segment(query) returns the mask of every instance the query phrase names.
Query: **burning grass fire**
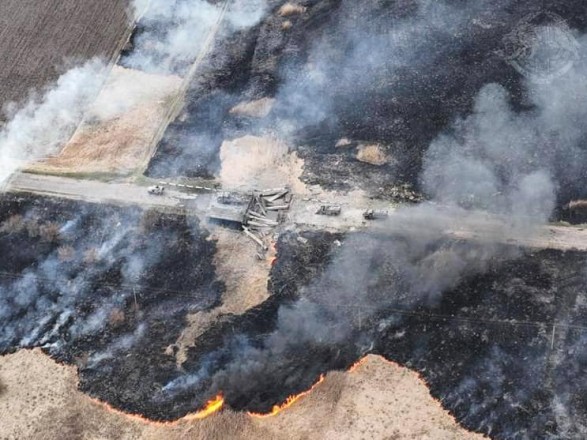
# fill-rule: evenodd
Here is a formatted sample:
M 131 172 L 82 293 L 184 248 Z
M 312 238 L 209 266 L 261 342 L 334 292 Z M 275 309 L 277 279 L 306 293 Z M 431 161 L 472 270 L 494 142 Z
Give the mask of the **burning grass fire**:
M 574 218 L 585 205 L 567 202 L 586 199 L 587 133 L 579 122 L 587 118 L 587 6 L 577 0 L 545 0 L 540 7 L 554 9 L 536 21 L 535 1 L 307 0 L 282 8 L 286 1 L 134 1 L 135 6 L 150 4 L 122 58 L 126 66 L 166 74 L 187 74 L 180 94 L 170 96 L 164 120 L 149 122 L 161 141 L 140 153 L 152 158 L 145 175 L 121 179 L 83 174 L 84 180 L 44 175 L 11 178 L 31 149 L 30 160 L 51 153 L 80 118 L 94 125 L 77 94 L 102 87 L 90 69 L 75 70 L 20 110 L 7 107 L 12 118 L 0 132 L 0 163 L 18 158 L 0 177 L 12 189 L 0 199 L 0 354 L 37 347 L 55 359 L 77 367 L 81 391 L 132 417 L 164 424 L 239 411 L 240 419 L 276 417 L 317 388 L 331 371 L 357 372 L 369 352 L 418 371 L 435 397 L 466 427 L 499 438 L 584 438 L 587 431 L 587 297 L 586 255 L 575 247 L 578 241 L 587 249 L 587 234 L 554 223 L 560 205 Z M 232 236 L 214 239 L 214 228 L 239 226 L 264 251 L 247 256 Z M 240 208 L 231 190 L 251 191 L 258 184 L 276 181 L 285 188 L 247 194 L 250 205 Z M 261 111 L 231 111 L 246 99 L 269 104 Z M 100 128 L 108 152 L 119 151 L 121 139 Z M 562 65 L 553 72 L 544 72 L 554 51 Z M 165 179 L 169 189 L 148 187 L 153 177 Z M 525 59 L 509 59 L 503 44 Z M 113 95 L 111 115 L 123 110 Z M 233 3 L 252 4 L 241 12 Z M 125 107 L 139 106 L 136 96 Z M 203 42 L 198 56 L 194 42 Z
M 256 418 L 263 418 L 275 416 L 284 410 L 290 407 L 296 402 L 305 396 L 311 393 L 325 380 L 325 376 L 321 375 L 319 379 L 311 388 L 296 395 L 289 396 L 283 404 L 273 405 L 271 412 L 265 414 L 259 413 L 248 412 L 249 415 Z
M 223 408 L 224 404 L 224 398 L 222 394 L 218 394 L 215 398 L 209 400 L 204 408 L 196 413 L 195 414 L 186 416 L 186 420 L 193 419 L 203 419 L 209 416 L 218 412 Z
M 540 321 L 549 316 L 549 285 L 562 278 L 569 287 L 582 281 L 571 276 L 583 262 L 579 254 L 544 252 L 505 264 L 494 264 L 485 275 L 462 281 L 440 304 L 420 305 L 420 312 L 397 316 L 395 309 L 378 308 L 376 315 L 362 309 L 360 318 L 346 307 L 331 306 L 331 297 L 366 286 L 364 301 L 381 301 L 395 297 L 389 289 L 399 270 L 405 269 L 404 244 L 398 237 L 371 238 L 361 234 L 343 234 L 323 232 L 282 233 L 277 244 L 278 259 L 271 270 L 269 299 L 240 315 L 213 323 L 188 351 L 180 372 L 168 348 L 178 339 L 187 307 L 210 309 L 220 287 L 213 278 L 203 276 L 215 272 L 208 264 L 214 251 L 204 232 L 172 216 L 153 217 L 109 207 L 106 216 L 93 205 L 81 205 L 61 202 L 59 209 L 63 214 L 50 229 L 62 232 L 50 235 L 45 218 L 53 203 L 43 199 L 5 200 L 6 214 L 0 220 L 0 245 L 16 253 L 11 261 L 19 267 L 2 266 L 1 270 L 15 272 L 40 257 L 52 262 L 50 267 L 67 267 L 71 271 L 88 264 L 86 253 L 80 252 L 78 264 L 75 252 L 59 253 L 66 244 L 74 249 L 96 249 L 93 259 L 100 258 L 99 243 L 113 243 L 120 262 L 108 261 L 109 275 L 97 271 L 69 295 L 79 309 L 77 322 L 63 319 L 55 302 L 56 318 L 29 336 L 29 346 L 41 346 L 56 359 L 79 366 L 80 389 L 108 404 L 109 408 L 145 422 L 167 424 L 175 421 L 204 419 L 228 408 L 259 418 L 273 417 L 293 406 L 323 383 L 325 372 L 345 369 L 355 373 L 364 363 L 365 349 L 420 371 L 436 396 L 460 418 L 467 414 L 460 405 L 464 398 L 460 386 L 487 387 L 483 380 L 468 381 L 480 367 L 489 375 L 497 361 L 507 355 L 509 367 L 523 379 L 527 357 L 539 365 L 546 347 L 539 328 L 534 333 L 530 327 L 507 329 L 505 339 L 500 326 L 475 328 L 474 316 L 520 313 L 524 321 Z M 109 295 L 110 289 L 91 296 L 85 286 L 102 279 L 102 286 L 115 287 L 114 267 L 126 274 L 129 250 L 139 249 L 144 257 L 151 251 L 142 234 L 149 236 L 155 224 L 170 240 L 161 245 L 169 255 L 183 257 L 172 266 L 151 259 L 145 262 L 155 276 L 165 273 L 168 285 L 153 284 L 158 278 L 143 278 L 146 287 L 122 298 Z M 193 283 L 210 286 L 193 295 L 180 294 L 187 275 L 203 277 Z M 512 382 L 503 386 L 524 405 L 524 382 Z M 485 413 L 481 412 L 467 420 L 472 428 L 506 408 L 495 406 L 490 414 Z M 512 286 L 536 292 L 517 299 L 518 308 L 509 306 Z M 10 323 L 15 330 L 24 331 L 23 323 L 37 323 L 26 315 L 13 314 Z M 93 337 L 89 325 L 105 315 L 107 330 Z M 442 242 L 430 245 L 444 255 L 449 248 L 457 252 L 463 244 Z M 42 247 L 26 236 L 34 229 L 46 231 Z M 6 350 L 17 347 L 27 334 L 11 334 Z M 115 226 L 123 216 L 138 226 L 124 231 Z M 356 280 L 343 287 L 339 282 L 341 270 Z M 104 306 L 117 299 L 116 309 L 98 313 Z M 2 287 L 12 286 L 19 276 L 2 280 Z M 59 299 L 45 282 L 46 298 Z M 437 318 L 458 315 L 470 318 L 453 321 Z M 7 304 L 16 307 L 27 298 L 20 296 Z M 371 253 L 361 266 L 357 264 L 356 255 L 365 255 Z M 194 402 L 194 396 L 213 397 L 207 402 Z M 522 340 L 526 347 L 523 351 L 511 344 Z M 93 227 L 93 234 L 83 233 L 82 225 Z M 333 283 L 341 287 L 335 292 L 326 289 Z M 88 334 L 83 338 L 75 339 L 82 328 Z M 22 246 L 9 246 L 17 236 Z M 509 322 L 514 318 L 505 315 L 499 322 Z M 518 420 L 534 420 L 525 413 Z M 583 319 L 579 308 L 574 319 Z M 174 319 L 169 319 L 169 310 L 175 310 Z M 167 384 L 177 384 L 157 393 Z M 29 215 L 16 218 L 18 211 Z M 555 334 L 563 336 L 563 326 Z M 572 374 L 573 369 L 556 374 Z M 290 395 L 283 403 L 281 394 Z M 163 304 L 167 313 L 159 313 Z M 62 324 L 60 332 L 52 330 Z
M 115 408 L 110 405 L 109 404 L 98 399 L 91 399 L 93 403 L 109 411 L 120 415 L 146 424 L 150 424 L 160 426 L 171 426 L 177 423 L 182 422 L 196 420 L 201 420 L 220 412 L 224 406 L 224 399 L 221 393 L 217 395 L 217 396 L 209 400 L 203 408 L 197 412 L 188 414 L 180 419 L 176 421 L 162 422 L 149 419 L 138 414 L 133 414 L 122 411 Z

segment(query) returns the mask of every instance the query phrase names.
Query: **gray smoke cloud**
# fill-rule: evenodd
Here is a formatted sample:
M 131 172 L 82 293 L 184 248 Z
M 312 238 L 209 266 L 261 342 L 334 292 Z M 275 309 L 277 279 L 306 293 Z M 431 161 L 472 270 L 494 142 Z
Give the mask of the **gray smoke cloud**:
M 215 368 L 215 354 L 201 361 L 200 370 L 189 372 L 164 386 L 166 393 L 199 388 L 207 380 L 218 390 L 232 386 L 253 389 L 258 376 L 280 366 L 274 360 L 293 349 L 310 345 L 332 345 L 347 341 L 366 348 L 373 339 L 349 340 L 361 322 L 347 306 L 362 305 L 362 320 L 374 319 L 386 307 L 401 306 L 409 309 L 422 304 L 434 304 L 467 277 L 486 271 L 493 259 L 503 260 L 520 256 L 522 251 L 501 245 L 499 235 L 523 233 L 548 221 L 556 201 L 562 172 L 567 179 L 579 179 L 584 152 L 587 81 L 585 64 L 580 60 L 566 75 L 547 84 L 526 83 L 529 110 L 514 111 L 505 88 L 497 84 L 487 84 L 477 96 L 471 115 L 458 119 L 432 143 L 426 153 L 420 182 L 432 201 L 416 207 L 401 208 L 374 233 L 350 234 L 340 248 L 333 249 L 332 262 L 321 276 L 303 290 L 300 302 L 280 308 L 276 330 L 259 345 L 240 335 L 227 342 L 234 358 L 220 370 Z M 342 22 L 350 52 L 338 53 L 329 39 L 318 41 L 308 63 L 301 72 L 288 72 L 289 78 L 277 94 L 278 101 L 289 108 L 296 119 L 283 118 L 281 130 L 287 135 L 292 124 L 298 128 L 330 117 L 332 101 L 327 90 L 336 71 L 341 84 L 363 90 L 378 85 L 371 80 L 395 73 L 399 68 L 422 66 L 434 60 L 436 44 L 459 31 L 483 2 L 473 3 L 470 8 L 454 8 L 445 2 L 418 1 L 416 14 L 398 21 L 384 36 L 352 27 L 350 16 Z M 66 264 L 56 250 L 34 270 L 28 270 L 16 281 L 0 290 L 0 317 L 6 324 L 0 330 L 0 341 L 17 341 L 21 347 L 50 343 L 71 319 L 76 319 L 76 303 L 83 288 L 96 274 L 108 271 L 116 262 L 125 261 L 121 270 L 123 282 L 131 284 L 160 260 L 156 243 L 147 254 L 127 243 L 135 220 L 125 219 L 104 238 L 92 237 L 92 247 L 97 263 L 72 278 L 67 267 L 82 267 L 84 257 L 79 253 Z M 103 65 L 95 61 L 66 73 L 46 95 L 18 110 L 0 135 L 0 183 L 25 162 L 54 151 L 83 117 L 83 109 L 101 88 Z M 152 1 L 147 9 L 144 1 L 135 1 L 137 11 L 145 11 L 144 20 L 164 24 L 163 34 L 156 28 L 137 37 L 137 46 L 128 59 L 132 67 L 168 73 L 174 66 L 194 59 L 220 14 L 219 6 L 196 0 L 181 2 Z M 494 239 L 484 243 L 441 240 L 443 232 L 450 228 L 471 228 L 488 218 L 497 220 Z M 75 321 L 69 331 L 73 339 L 100 332 L 117 304 L 104 300 L 84 320 Z M 246 11 L 234 7 L 228 13 L 228 21 L 234 30 L 255 25 L 265 11 L 265 2 L 249 2 Z M 144 326 L 113 341 L 109 350 L 94 355 L 89 361 L 94 366 L 126 350 L 144 335 Z M 60 235 L 74 234 L 81 221 L 77 218 L 60 227 Z M 27 325 L 10 325 L 11 318 L 28 314 Z M 61 293 L 57 299 L 50 299 L 39 290 L 41 286 Z M 392 245 L 379 239 L 378 234 L 398 236 Z M 587 39 L 580 39 L 581 55 L 587 55 Z M 567 405 L 560 398 L 555 405 Z M 118 299 L 123 303 L 127 292 Z
M 108 325 L 113 312 L 123 310 L 132 290 L 129 286 L 139 285 L 149 269 L 158 264 L 161 257 L 160 249 L 165 237 L 151 239 L 148 246 L 142 246 L 136 237 L 141 217 L 134 212 L 124 216 L 111 216 L 100 220 L 88 231 L 87 219 L 89 214 L 84 211 L 64 224 L 54 223 L 39 223 L 37 210 L 32 209 L 21 216 L 10 217 L 0 224 L 0 233 L 23 234 L 51 242 L 57 241 L 62 244 L 40 260 L 37 266 L 25 269 L 13 282 L 6 282 L 0 285 L 0 316 L 3 324 L 0 330 L 0 351 L 12 346 L 27 347 L 42 346 L 49 349 L 61 349 L 64 342 L 60 335 L 66 330 L 69 343 L 100 333 Z M 105 295 L 104 292 L 115 287 L 95 283 L 106 274 L 119 269 L 120 276 L 116 296 Z M 127 337 L 113 343 L 111 350 L 116 351 L 135 341 L 144 331 L 136 331 L 133 338 Z M 80 313 L 79 308 L 91 296 L 92 304 L 90 313 Z M 109 358 L 103 353 L 92 359 L 94 364 Z
M 316 41 L 312 43 L 307 61 L 301 68 L 284 69 L 285 81 L 276 95 L 279 128 L 285 134 L 334 118 L 335 99 L 341 96 L 350 97 L 384 89 L 390 84 L 396 86 L 394 93 L 400 96 L 411 91 L 396 76 L 404 69 L 436 69 L 435 60 L 448 56 L 455 47 L 455 35 L 462 34 L 473 18 L 481 16 L 487 7 L 485 1 L 475 1 L 457 5 L 452 2 L 428 0 L 417 0 L 388 6 L 390 10 L 395 10 L 396 19 L 391 11 L 380 23 L 376 17 L 373 25 L 360 18 L 370 13 L 371 4 L 356 2 L 343 2 L 336 16 L 329 24 L 329 29 Z M 495 8 L 506 6 L 509 1 L 499 1 Z
M 30 237 L 38 237 L 40 241 L 59 241 L 63 244 L 18 273 L 1 273 L 3 282 L 0 286 L 0 350 L 41 346 L 53 353 L 62 353 L 66 346 L 101 334 L 117 320 L 125 320 L 123 312 L 132 293 L 131 285 L 141 287 L 149 270 L 160 263 L 169 242 L 181 247 L 186 238 L 160 232 L 144 246 L 136 213 L 118 217 L 110 215 L 89 230 L 86 221 L 91 215 L 82 214 L 64 223 L 39 224 L 39 213 L 33 209 L 4 220 L 0 225 L 0 235 L 17 237 L 24 233 L 23 248 Z M 13 173 L 30 162 L 58 152 L 82 121 L 86 112 L 101 90 L 110 70 L 102 60 L 91 60 L 66 72 L 52 85 L 41 91 L 24 104 L 14 103 L 7 107 L 9 121 L 0 132 L 0 185 L 5 184 Z M 143 18 L 169 25 L 163 38 L 146 34 L 132 54 L 138 66 L 147 69 L 154 53 L 165 60 L 161 65 L 165 71 L 175 62 L 193 61 L 219 17 L 222 8 L 203 1 L 181 2 L 151 1 Z M 129 350 L 145 336 L 146 324 L 139 322 L 134 330 L 105 343 L 103 349 L 92 353 L 87 362 L 88 368 L 94 368 Z M 256 24 L 265 9 L 265 1 L 238 2 L 231 2 L 225 15 L 228 33 Z M 112 285 L 95 284 L 96 280 L 106 278 L 111 273 L 118 273 L 117 278 Z M 134 90 L 116 97 L 119 101 L 130 101 L 141 90 Z M 136 2 L 137 11 L 147 6 Z M 117 102 L 121 107 L 125 108 L 125 102 Z
M 213 4 L 205 0 L 134 0 L 134 7 L 140 21 L 145 26 L 145 30 L 137 34 L 133 51 L 124 61 L 130 67 L 153 73 L 174 73 L 179 70 L 183 72 L 188 64 L 194 61 L 200 52 L 205 50 L 205 44 L 214 44 L 207 39 L 211 33 L 218 31 L 219 19 L 224 18 L 224 32 L 232 32 L 253 26 L 259 22 L 265 12 L 267 5 L 265 0 L 239 0 L 230 2 L 225 13 L 224 10 L 226 1 Z
M 586 117 L 585 101 L 587 40 L 583 36 L 579 41 L 580 59 L 570 71 L 548 83 L 526 82 L 528 111 L 517 112 L 512 109 L 507 91 L 501 85 L 489 84 L 483 88 L 476 99 L 472 114 L 466 118 L 457 120 L 450 133 L 441 136 L 433 142 L 425 156 L 422 180 L 424 189 L 437 201 L 473 209 L 478 209 L 522 219 L 522 223 L 542 223 L 548 220 L 554 206 L 555 197 L 564 184 L 581 178 L 585 157 L 585 130 L 579 122 Z

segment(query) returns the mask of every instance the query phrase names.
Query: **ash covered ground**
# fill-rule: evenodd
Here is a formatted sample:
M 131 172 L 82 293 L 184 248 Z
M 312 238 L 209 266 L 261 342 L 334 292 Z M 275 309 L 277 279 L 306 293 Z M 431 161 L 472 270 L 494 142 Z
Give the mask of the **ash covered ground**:
M 366 352 L 377 353 L 420 371 L 434 394 L 467 428 L 498 438 L 579 438 L 584 434 L 587 410 L 583 398 L 586 385 L 584 348 L 585 280 L 583 274 L 585 254 L 574 252 L 501 250 L 511 256 L 511 260 L 489 259 L 484 274 L 463 277 L 441 296 L 421 297 L 409 286 L 413 270 L 430 269 L 426 260 L 432 255 L 480 251 L 465 243 L 440 241 L 429 244 L 425 253 L 410 256 L 409 265 L 402 255 L 406 250 L 405 237 L 342 236 L 325 233 L 302 233 L 283 236 L 279 244 L 278 262 L 272 274 L 273 297 L 257 309 L 211 329 L 191 351 L 185 366 L 188 376 L 172 383 L 169 393 L 178 395 L 196 389 L 223 390 L 231 407 L 267 413 L 274 403 L 310 387 L 320 375 L 332 369 L 346 369 Z M 361 302 L 354 301 L 355 289 L 361 289 Z
M 217 305 L 224 286 L 215 279 L 215 269 L 212 263 L 215 247 L 195 220 L 191 224 L 184 216 L 164 215 L 154 212 L 39 198 L 13 196 L 2 198 L 0 244 L 2 251 L 0 278 L 2 326 L 0 330 L 0 352 L 5 353 L 21 348 L 41 347 L 58 360 L 76 364 L 80 371 L 82 389 L 92 390 L 103 399 L 136 412 L 141 412 L 142 401 L 148 399 L 159 381 L 172 377 L 176 368 L 173 352 L 166 351 L 177 339 L 188 313 L 208 309 Z M 151 411 L 150 415 L 156 418 L 158 413 Z
M 421 272 L 435 270 L 430 256 L 485 255 L 483 248 L 460 241 L 433 240 L 414 252 L 413 237 L 309 232 L 282 234 L 269 285 L 270 299 L 241 315 L 225 315 L 197 338 L 180 368 L 173 357 L 173 346 L 181 332 L 187 312 L 216 308 L 223 286 L 215 278 L 211 261 L 215 248 L 197 222 L 187 225 L 185 218 L 111 207 L 17 197 L 4 199 L 0 238 L 3 252 L 12 252 L 2 267 L 2 352 L 39 346 L 56 359 L 78 366 L 82 390 L 123 410 L 159 420 L 175 420 L 203 404 L 208 397 L 222 391 L 229 406 L 239 411 L 266 412 L 289 396 L 310 388 L 320 375 L 333 370 L 345 370 L 367 353 L 380 354 L 420 372 L 432 391 L 465 427 L 497 438 L 580 437 L 585 430 L 585 330 L 583 324 L 587 310 L 584 271 L 586 255 L 578 252 L 526 251 L 503 246 L 484 262 L 483 274 L 463 274 L 438 291 L 412 282 Z
M 170 125 L 147 172 L 151 177 L 195 176 L 214 177 L 220 166 L 219 150 L 222 142 L 249 133 L 274 133 L 286 139 L 305 161 L 304 180 L 330 188 L 346 189 L 360 187 L 377 196 L 385 196 L 393 186 L 408 183 L 422 189 L 419 180 L 423 157 L 430 144 L 457 120 L 473 112 L 477 96 L 486 84 L 498 84 L 506 91 L 513 113 L 536 110 L 541 104 L 534 101 L 522 75 L 504 59 L 512 48 L 507 36 L 524 20 L 535 15 L 537 24 L 550 19 L 539 15 L 545 11 L 563 19 L 574 32 L 583 33 L 587 24 L 587 11 L 584 2 L 549 0 L 538 5 L 535 1 L 383 1 L 308 0 L 294 3 L 299 9 L 283 9 L 285 2 L 272 0 L 259 23 L 247 29 L 228 32 L 217 43 L 189 88 L 188 102 L 181 116 Z M 565 192 L 561 197 L 561 204 L 585 194 L 574 178 L 585 174 L 584 167 L 570 175 L 562 168 L 554 170 Z M 373 163 L 357 160 L 357 149 L 373 143 L 381 149 L 385 159 Z M 238 111 L 237 104 L 272 99 L 265 113 L 251 115 Z M 582 151 L 576 162 L 586 163 Z M 556 143 L 556 139 L 542 139 L 543 143 Z M 552 157 L 544 148 L 539 154 Z M 342 138 L 349 143 L 337 144 Z

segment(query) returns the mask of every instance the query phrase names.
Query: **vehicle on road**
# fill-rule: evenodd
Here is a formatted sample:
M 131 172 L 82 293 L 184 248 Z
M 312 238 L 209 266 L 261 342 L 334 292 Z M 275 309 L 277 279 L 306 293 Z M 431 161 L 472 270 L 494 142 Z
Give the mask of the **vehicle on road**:
M 336 216 L 340 215 L 341 211 L 341 207 L 337 205 L 322 205 L 316 213 L 317 215 Z
M 161 195 L 164 193 L 165 189 L 165 188 L 159 185 L 155 185 L 148 188 L 148 193 L 154 195 Z
M 368 209 L 363 214 L 364 219 L 369 220 L 378 220 L 387 218 L 389 215 L 387 211 Z

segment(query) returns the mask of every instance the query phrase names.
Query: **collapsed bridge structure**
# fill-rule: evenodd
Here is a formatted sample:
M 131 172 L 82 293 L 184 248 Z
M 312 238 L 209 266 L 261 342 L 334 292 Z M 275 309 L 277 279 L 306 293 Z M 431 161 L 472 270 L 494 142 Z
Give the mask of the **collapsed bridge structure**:
M 365 209 L 389 209 L 389 203 L 373 200 L 369 202 L 374 208 L 346 209 L 340 216 L 327 216 L 315 215 L 322 203 L 296 197 L 285 188 L 268 196 L 262 196 L 263 191 L 243 192 L 221 192 L 208 188 L 204 191 L 193 193 L 170 191 L 161 196 L 150 196 L 145 186 L 129 183 L 92 181 L 44 175 L 16 174 L 7 187 L 8 192 L 37 194 L 96 203 L 111 203 L 117 205 L 137 205 L 146 208 L 209 219 L 236 229 L 255 227 L 254 234 L 265 233 L 276 227 L 275 222 L 284 227 L 301 227 L 343 232 L 370 227 L 383 234 L 408 232 L 413 233 L 429 231 L 429 223 L 419 224 L 412 221 L 390 222 L 393 217 L 393 211 L 386 213 L 387 221 L 373 223 L 364 217 Z M 455 222 L 447 212 L 443 227 L 435 233 L 463 240 L 478 241 L 493 241 L 536 249 L 587 250 L 587 230 L 579 226 L 540 225 L 522 230 L 511 226 L 506 218 L 481 213 L 465 222 Z M 264 200 L 272 199 L 280 193 L 280 198 L 269 202 L 271 215 L 264 215 L 259 207 L 260 197 Z

